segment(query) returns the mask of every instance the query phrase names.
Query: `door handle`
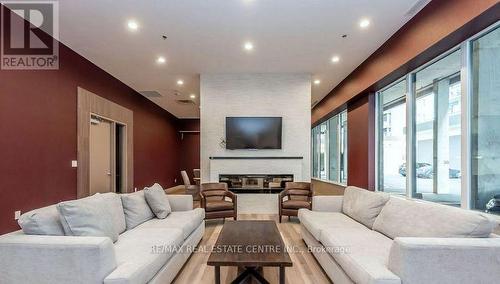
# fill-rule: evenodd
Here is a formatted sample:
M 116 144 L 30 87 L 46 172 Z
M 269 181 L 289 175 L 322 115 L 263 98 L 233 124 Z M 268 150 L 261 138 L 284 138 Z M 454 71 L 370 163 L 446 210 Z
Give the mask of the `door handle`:
M 111 172 L 108 171 L 107 174 L 109 176 L 111 176 Z

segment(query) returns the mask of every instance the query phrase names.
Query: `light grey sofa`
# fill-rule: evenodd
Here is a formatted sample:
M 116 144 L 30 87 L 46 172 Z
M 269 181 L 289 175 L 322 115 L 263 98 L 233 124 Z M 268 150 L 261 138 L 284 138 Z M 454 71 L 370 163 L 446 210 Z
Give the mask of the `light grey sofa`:
M 109 237 L 81 236 L 26 235 L 20 230 L 0 237 L 0 283 L 110 283 L 170 283 L 178 273 L 204 234 L 204 210 L 199 208 L 193 210 L 193 201 L 190 195 L 169 195 L 168 198 L 172 212 L 164 219 L 151 218 L 132 229 L 126 229 L 124 219 L 118 221 L 122 223 L 123 231 L 114 244 Z M 117 205 L 109 203 L 109 207 Z M 54 208 L 46 207 L 49 211 Z
M 500 238 L 490 233 L 496 224 L 485 215 L 471 211 L 438 204 L 392 196 L 379 192 L 372 192 L 354 187 L 347 187 L 343 196 L 314 196 L 312 210 L 301 209 L 298 214 L 301 224 L 301 236 L 324 270 L 334 283 L 382 283 L 386 284 L 409 283 L 498 283 L 500 276 Z

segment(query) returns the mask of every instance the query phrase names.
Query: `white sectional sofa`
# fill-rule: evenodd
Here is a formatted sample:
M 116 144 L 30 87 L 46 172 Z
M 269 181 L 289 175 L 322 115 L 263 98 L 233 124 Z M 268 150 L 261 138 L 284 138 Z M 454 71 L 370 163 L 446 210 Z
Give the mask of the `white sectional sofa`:
M 57 221 L 60 208 L 54 205 L 29 212 L 30 222 L 38 224 L 23 227 L 23 230 L 38 232 L 38 235 L 29 234 L 19 231 L 0 236 L 0 283 L 48 283 L 110 283 L 171 283 L 205 233 L 204 210 L 199 208 L 193 210 L 193 201 L 191 195 L 167 195 L 171 211 L 165 219 L 159 219 L 153 216 L 152 211 L 146 212 L 146 221 L 142 220 L 130 228 L 132 215 L 144 213 L 135 206 L 124 209 L 125 203 L 122 196 L 112 193 L 105 193 L 99 204 L 104 209 L 113 211 L 113 229 L 118 230 L 117 239 L 114 243 L 112 238 L 104 236 L 76 236 L 64 234 Z M 44 231 L 51 235 L 40 235 L 40 226 L 45 226 Z M 93 202 L 97 199 L 85 198 L 89 202 Z
M 496 224 L 485 215 L 471 211 L 438 204 L 392 196 L 379 192 L 372 192 L 354 187 L 347 187 L 344 196 L 314 196 L 312 210 L 300 209 L 298 214 L 301 224 L 301 236 L 324 270 L 335 284 L 350 283 L 390 284 L 403 283 L 498 283 L 500 276 L 500 238 L 491 233 Z

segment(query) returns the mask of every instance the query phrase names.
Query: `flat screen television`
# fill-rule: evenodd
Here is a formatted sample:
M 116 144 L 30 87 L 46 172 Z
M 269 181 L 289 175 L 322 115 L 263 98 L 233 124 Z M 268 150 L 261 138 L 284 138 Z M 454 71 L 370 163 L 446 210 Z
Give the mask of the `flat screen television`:
M 237 149 L 281 149 L 282 145 L 282 117 L 226 117 L 226 149 L 236 150 Z

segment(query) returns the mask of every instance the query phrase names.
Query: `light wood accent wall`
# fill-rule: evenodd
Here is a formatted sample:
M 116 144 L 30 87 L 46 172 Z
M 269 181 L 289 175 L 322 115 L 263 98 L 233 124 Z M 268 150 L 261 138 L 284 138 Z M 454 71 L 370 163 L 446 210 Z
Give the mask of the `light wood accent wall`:
M 342 195 L 344 194 L 345 186 L 343 186 L 323 181 L 314 179 L 311 179 L 312 186 L 314 191 L 314 195 Z
M 125 137 L 127 137 L 126 146 L 126 157 L 124 157 L 124 162 L 126 170 L 125 188 L 127 192 L 133 192 L 133 112 L 128 109 L 88 91 L 78 86 L 78 91 L 77 114 L 78 118 L 77 123 L 77 152 L 78 159 L 77 178 L 77 198 L 82 198 L 90 195 L 90 161 L 89 146 L 90 124 L 90 118 L 92 114 L 126 125 L 126 132 Z

